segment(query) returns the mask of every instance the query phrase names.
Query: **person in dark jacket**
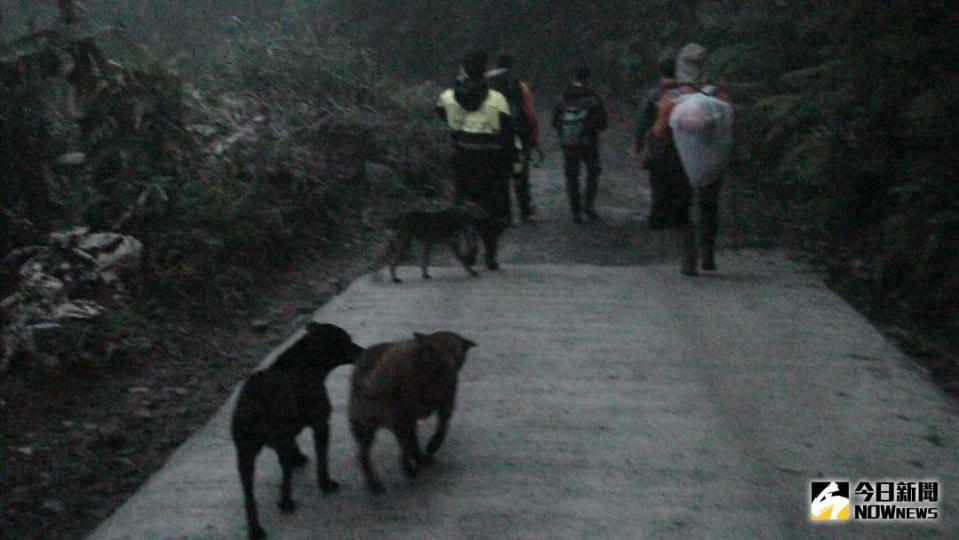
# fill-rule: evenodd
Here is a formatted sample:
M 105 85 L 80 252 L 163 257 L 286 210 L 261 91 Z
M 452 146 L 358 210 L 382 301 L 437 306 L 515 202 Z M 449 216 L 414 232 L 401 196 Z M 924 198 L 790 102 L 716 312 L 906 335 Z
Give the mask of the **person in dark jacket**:
M 517 77 L 513 68 L 514 60 L 510 54 L 503 54 L 498 57 L 495 68 L 486 73 L 486 79 L 491 88 L 503 94 L 509 103 L 517 149 L 517 159 L 512 169 L 513 187 L 522 222 L 527 222 L 535 212 L 532 200 L 530 185 L 530 168 L 532 152 L 538 148 L 539 128 L 533 96 L 529 84 Z
M 663 140 L 657 139 L 651 132 L 657 118 L 657 105 L 664 93 L 676 86 L 675 74 L 676 66 L 676 51 L 669 51 L 662 56 L 659 63 L 660 80 L 646 91 L 640 104 L 636 132 L 636 149 L 640 168 L 648 170 L 651 193 L 651 207 L 647 222 L 652 230 L 659 230 L 683 226 L 686 221 L 688 202 L 691 195 L 688 183 L 677 155 L 671 148 L 666 148 Z
M 574 222 L 581 224 L 583 212 L 592 221 L 600 221 L 595 209 L 595 200 L 598 188 L 598 179 L 601 173 L 600 154 L 600 134 L 607 126 L 607 115 L 602 101 L 598 95 L 585 85 L 591 74 L 590 68 L 584 67 L 578 69 L 572 83 L 564 90 L 562 97 L 553 110 L 552 124 L 557 131 L 563 152 L 568 196 Z M 585 165 L 587 173 L 585 195 L 585 201 L 581 202 L 579 180 L 581 165 Z
M 489 217 L 477 223 L 477 229 L 484 246 L 486 267 L 491 270 L 498 270 L 497 254 L 499 237 L 510 221 L 509 177 L 515 157 L 516 150 L 509 105 L 503 94 L 488 88 L 484 75 L 487 69 L 488 55 L 483 51 L 473 51 L 465 56 L 455 85 L 440 95 L 436 108 L 437 113 L 446 123 L 450 130 L 453 150 L 452 167 L 455 176 L 454 201 L 457 205 L 465 200 L 473 201 L 485 209 Z

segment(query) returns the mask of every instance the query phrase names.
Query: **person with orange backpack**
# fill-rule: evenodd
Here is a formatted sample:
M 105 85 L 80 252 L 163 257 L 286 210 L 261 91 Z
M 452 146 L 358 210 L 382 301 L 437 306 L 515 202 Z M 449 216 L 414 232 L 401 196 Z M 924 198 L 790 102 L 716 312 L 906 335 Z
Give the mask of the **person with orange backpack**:
M 732 116 L 731 98 L 727 92 L 709 83 L 707 48 L 691 42 L 682 48 L 676 58 L 676 86 L 664 93 L 657 104 L 657 117 L 652 129 L 653 138 L 664 145 L 668 163 L 680 163 L 681 167 L 672 166 L 667 169 L 672 174 L 682 176 L 670 181 L 677 184 L 683 179 L 689 186 L 683 202 L 687 209 L 681 220 L 683 250 L 681 273 L 688 276 L 697 276 L 700 261 L 703 271 L 716 271 L 715 252 L 719 218 L 719 196 L 732 144 Z M 699 211 L 699 251 L 696 244 L 696 231 L 691 223 L 690 214 L 695 201 Z
M 504 95 L 509 105 L 517 149 L 517 159 L 514 163 L 512 173 L 513 187 L 522 222 L 527 222 L 535 212 L 535 207 L 532 202 L 530 182 L 530 167 L 532 153 L 539 148 L 539 126 L 532 92 L 528 83 L 518 78 L 514 72 L 514 58 L 508 54 L 503 54 L 498 57 L 495 68 L 486 73 L 486 79 L 490 87 Z
M 663 230 L 673 228 L 686 223 L 689 185 L 681 170 L 682 166 L 675 153 L 669 154 L 664 146 L 672 142 L 652 136 L 652 129 L 658 115 L 657 106 L 658 102 L 667 91 L 676 87 L 675 72 L 676 50 L 663 53 L 658 65 L 660 78 L 646 90 L 640 103 L 637 123 L 635 149 L 639 167 L 647 171 L 651 194 L 650 209 L 647 221 L 651 230 Z

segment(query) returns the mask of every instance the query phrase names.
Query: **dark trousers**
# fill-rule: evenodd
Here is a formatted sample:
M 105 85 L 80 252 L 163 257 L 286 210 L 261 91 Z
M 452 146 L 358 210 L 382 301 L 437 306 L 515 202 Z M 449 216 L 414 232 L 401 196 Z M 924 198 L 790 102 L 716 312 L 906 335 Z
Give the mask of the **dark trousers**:
M 719 197 L 722 184 L 722 180 L 718 180 L 707 186 L 698 189 L 698 204 L 700 216 L 699 228 L 700 240 L 700 246 L 705 249 L 711 249 L 715 247 L 718 234 L 719 218 Z
M 585 212 L 593 212 L 595 200 L 598 188 L 598 179 L 601 173 L 601 169 L 599 153 L 599 144 L 564 150 L 564 159 L 567 193 L 571 210 L 574 216 L 579 216 L 581 212 L 580 183 L 579 179 L 580 175 L 581 164 L 585 165 L 587 173 L 585 191 Z
M 495 263 L 498 250 L 498 240 L 509 222 L 510 203 L 509 186 L 509 172 L 501 165 L 502 161 L 485 155 L 476 156 L 464 155 L 454 162 L 455 177 L 454 194 L 454 204 L 459 204 L 466 200 L 477 203 L 489 213 L 489 218 L 477 221 L 476 225 L 478 234 L 483 244 L 485 257 L 487 264 Z

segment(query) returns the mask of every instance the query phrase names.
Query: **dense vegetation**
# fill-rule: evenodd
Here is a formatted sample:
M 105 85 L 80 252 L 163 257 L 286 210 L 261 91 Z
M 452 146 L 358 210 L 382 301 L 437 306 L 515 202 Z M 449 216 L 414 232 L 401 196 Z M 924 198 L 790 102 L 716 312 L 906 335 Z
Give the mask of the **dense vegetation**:
M 6 336 L 0 353 L 34 340 L 33 328 L 49 328 L 49 319 L 26 304 L 62 302 L 63 290 L 70 299 L 109 305 L 108 321 L 150 316 L 174 306 L 217 306 L 241 299 L 260 271 L 276 268 L 331 239 L 338 224 L 370 201 L 365 164 L 372 161 L 394 168 L 398 185 L 426 195 L 439 189 L 442 131 L 430 118 L 434 88 L 400 85 L 361 47 L 327 31 L 323 21 L 291 4 L 268 21 L 242 29 L 246 22 L 217 11 L 206 14 L 208 51 L 202 61 L 159 55 L 166 37 L 176 26 L 139 26 L 129 31 L 103 24 L 107 2 L 90 2 L 83 17 L 64 1 L 49 4 L 50 14 L 38 8 L 36 22 L 14 21 L 7 10 L 6 38 L 0 46 L 0 196 L 0 257 L 15 251 L 0 268 L 0 299 L 16 291 L 0 327 L 19 319 L 24 336 Z M 48 233 L 77 226 L 128 236 L 143 243 L 143 264 L 121 295 L 104 294 L 104 284 L 69 250 L 22 267 L 35 252 L 16 248 L 49 244 Z M 164 2 L 127 2 L 134 15 L 148 17 L 147 8 L 171 13 Z M 75 360 L 107 358 L 104 347 L 95 347 Z M 89 332 L 89 325 L 62 324 L 62 333 Z M 186 39 L 199 28 L 196 21 L 184 28 Z M 70 343 L 76 336 L 57 336 L 58 343 Z M 136 18 L 118 8 L 114 15 Z
M 946 336 L 959 336 L 959 188 L 954 173 L 959 162 L 959 80 L 952 65 L 959 52 L 959 36 L 952 30 L 959 21 L 959 11 L 948 2 L 856 1 L 610 0 L 602 3 L 509 1 L 503 2 L 394 2 L 383 0 L 343 0 L 339 10 L 382 43 L 389 43 L 387 59 L 401 68 L 431 77 L 442 76 L 462 49 L 476 44 L 515 52 L 528 76 L 541 86 L 552 87 L 570 72 L 571 62 L 592 62 L 608 94 L 630 99 L 654 76 L 657 55 L 693 40 L 710 47 L 715 79 L 728 87 L 738 103 L 740 157 L 730 193 L 736 192 L 742 228 L 752 232 L 753 241 L 800 248 L 824 261 L 835 274 L 851 284 L 873 309 L 941 329 Z M 384 14 L 371 20 L 365 13 Z

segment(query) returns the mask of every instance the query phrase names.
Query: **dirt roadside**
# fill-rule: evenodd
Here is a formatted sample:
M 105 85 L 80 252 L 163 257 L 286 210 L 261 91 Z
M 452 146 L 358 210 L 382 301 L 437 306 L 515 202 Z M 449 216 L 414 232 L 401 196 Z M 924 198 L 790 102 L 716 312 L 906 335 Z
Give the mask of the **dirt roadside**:
M 27 384 L 6 381 L 0 404 L 0 451 L 4 465 L 0 470 L 0 539 L 80 538 L 104 519 L 164 463 L 170 452 L 206 421 L 234 387 L 272 346 L 283 340 L 308 315 L 366 270 L 372 253 L 378 244 L 376 236 L 355 221 L 341 231 L 338 239 L 328 248 L 302 257 L 288 269 L 261 283 L 253 304 L 223 313 L 211 320 L 160 320 L 151 353 L 124 366 L 116 366 L 89 373 L 65 375 Z

